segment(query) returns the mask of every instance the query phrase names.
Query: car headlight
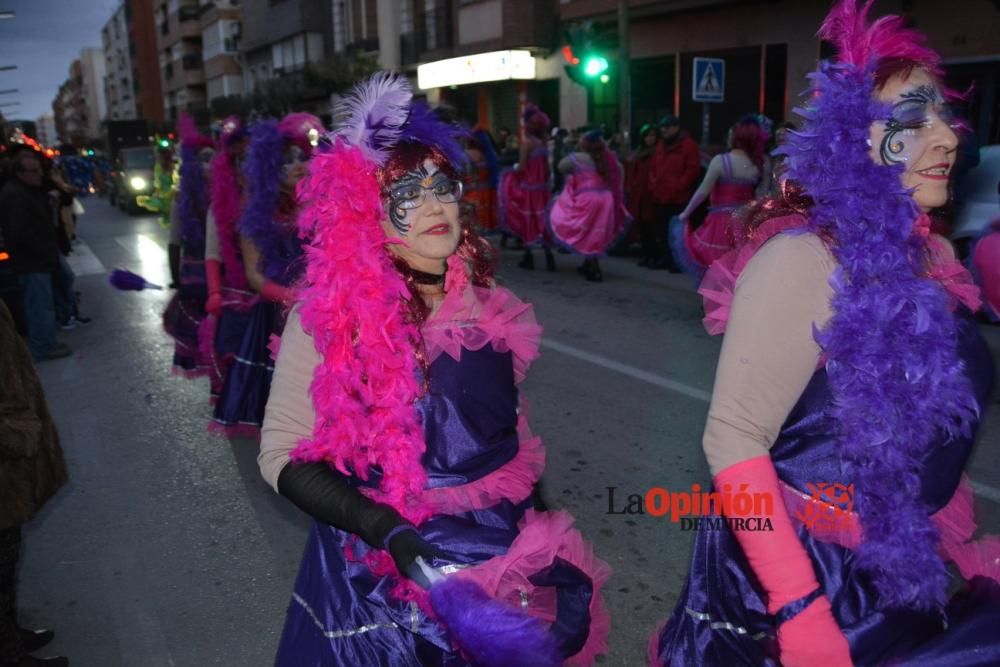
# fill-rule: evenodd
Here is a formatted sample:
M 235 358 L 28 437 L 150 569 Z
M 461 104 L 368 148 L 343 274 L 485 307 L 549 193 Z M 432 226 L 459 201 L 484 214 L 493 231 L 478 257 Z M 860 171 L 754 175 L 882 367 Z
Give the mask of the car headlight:
M 135 176 L 130 179 L 129 184 L 132 189 L 137 191 L 145 189 L 148 185 L 147 180 L 140 176 Z

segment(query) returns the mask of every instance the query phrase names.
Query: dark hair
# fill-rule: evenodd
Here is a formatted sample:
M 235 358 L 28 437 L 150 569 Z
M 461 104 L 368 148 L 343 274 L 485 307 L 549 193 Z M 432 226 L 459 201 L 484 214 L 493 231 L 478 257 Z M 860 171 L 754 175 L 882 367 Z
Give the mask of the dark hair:
M 585 135 L 580 142 L 580 147 L 592 158 L 597 172 L 608 186 L 611 187 L 608 160 L 608 153 L 607 146 L 601 134 L 600 130 L 593 130 Z

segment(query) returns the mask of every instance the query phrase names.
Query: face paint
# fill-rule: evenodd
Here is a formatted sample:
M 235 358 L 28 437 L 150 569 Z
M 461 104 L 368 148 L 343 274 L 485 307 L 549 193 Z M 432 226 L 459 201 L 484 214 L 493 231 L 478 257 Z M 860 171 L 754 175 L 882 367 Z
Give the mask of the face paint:
M 891 165 L 910 162 L 917 156 L 921 155 L 930 136 L 935 123 L 943 123 L 951 127 L 953 118 L 939 91 L 931 85 L 924 84 L 902 94 L 892 107 L 889 119 L 885 121 L 885 133 L 879 147 L 880 158 L 884 164 Z
M 293 144 L 286 149 L 283 155 L 282 166 L 283 174 L 287 177 L 289 172 L 306 162 L 308 157 L 305 151 L 299 146 Z
M 455 203 L 461 198 L 463 188 L 461 181 L 451 179 L 431 163 L 426 163 L 415 170 L 408 173 L 389 187 L 388 197 L 389 219 L 395 229 L 402 235 L 406 236 L 411 226 L 406 220 L 409 211 L 417 209 L 425 203 L 426 192 L 431 191 L 439 203 Z

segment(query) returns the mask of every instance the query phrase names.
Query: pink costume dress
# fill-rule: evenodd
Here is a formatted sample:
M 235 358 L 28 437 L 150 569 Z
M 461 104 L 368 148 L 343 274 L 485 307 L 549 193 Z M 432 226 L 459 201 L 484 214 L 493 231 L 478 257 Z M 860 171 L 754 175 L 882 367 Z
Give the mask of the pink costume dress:
M 733 212 L 738 208 L 753 200 L 759 178 L 751 179 L 734 177 L 730 152 L 721 155 L 723 174 L 712 188 L 710 196 L 710 211 L 701 226 L 696 229 L 692 229 L 689 222 L 683 225 L 682 243 L 677 243 L 677 225 L 674 226 L 672 247 L 679 250 L 677 259 L 687 273 L 700 277 L 713 262 L 734 248 L 733 232 L 730 228 Z
M 543 145 L 530 152 L 521 170 L 507 170 L 502 175 L 498 196 L 502 223 L 510 232 L 520 238 L 526 246 L 538 241 L 543 235 L 546 222 L 546 211 L 551 194 L 550 172 L 547 147 Z
M 609 153 L 608 160 L 610 187 L 590 162 L 581 160 L 577 152 L 568 157 L 572 164 L 572 171 L 568 176 L 565 186 L 554 201 L 549 217 L 551 230 L 556 239 L 574 252 L 587 256 L 599 256 L 605 254 L 606 250 L 621 234 L 631 218 L 623 203 L 621 168 L 614 157 Z

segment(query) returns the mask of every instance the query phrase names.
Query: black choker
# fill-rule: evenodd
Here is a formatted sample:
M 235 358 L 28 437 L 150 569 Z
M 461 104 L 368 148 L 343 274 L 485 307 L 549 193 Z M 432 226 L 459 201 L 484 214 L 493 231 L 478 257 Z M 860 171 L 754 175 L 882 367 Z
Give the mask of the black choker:
M 419 271 L 411 268 L 410 272 L 415 282 L 422 285 L 432 285 L 443 284 L 445 280 L 445 274 L 436 274 Z

